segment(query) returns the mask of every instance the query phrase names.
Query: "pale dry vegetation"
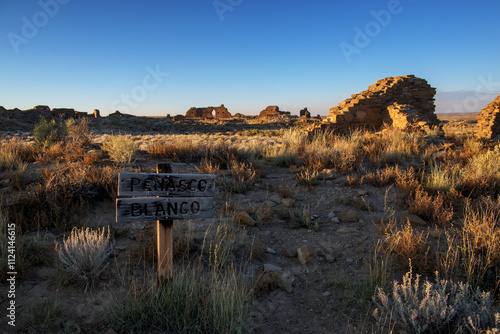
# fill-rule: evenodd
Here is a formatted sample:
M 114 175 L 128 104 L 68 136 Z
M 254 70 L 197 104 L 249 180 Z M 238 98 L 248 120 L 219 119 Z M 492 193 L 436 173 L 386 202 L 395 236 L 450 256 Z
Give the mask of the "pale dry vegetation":
M 342 287 L 355 294 L 355 303 L 365 315 L 377 309 L 376 320 L 368 314 L 365 320 L 374 333 L 389 328 L 411 333 L 495 332 L 498 320 L 500 265 L 500 145 L 477 140 L 465 130 L 446 128 L 444 139 L 436 129 L 428 133 L 410 132 L 388 129 L 375 133 L 356 130 L 344 135 L 327 132 L 310 137 L 298 129 L 285 129 L 265 132 L 248 130 L 228 137 L 220 134 L 112 135 L 93 135 L 88 122 L 50 122 L 42 120 L 29 140 L 9 138 L 0 141 L 0 181 L 8 185 L 1 195 L 0 218 L 2 236 L 7 222 L 16 224 L 20 244 L 19 256 L 41 248 L 40 237 L 32 237 L 49 229 L 59 237 L 72 230 L 57 249 L 64 268 L 84 280 L 86 289 L 91 289 L 108 262 L 113 238 L 113 228 L 106 234 L 89 230 L 84 218 L 94 203 L 101 202 L 113 203 L 117 192 L 117 176 L 120 171 L 151 171 L 134 164 L 135 159 L 165 161 L 190 164 L 201 173 L 216 174 L 220 202 L 218 224 L 201 234 L 193 230 L 175 230 L 174 257 L 181 262 L 178 273 L 168 285 L 157 283 L 154 277 L 155 247 L 141 242 L 153 238 L 155 233 L 133 237 L 139 245 L 130 253 L 135 253 L 120 270 L 123 283 L 122 294 L 112 305 L 110 319 L 118 330 L 126 332 L 157 330 L 177 332 L 210 332 L 237 333 L 245 330 L 248 319 L 247 312 L 257 283 L 244 279 L 243 274 L 252 259 L 268 257 L 270 251 L 249 238 L 246 228 L 263 230 L 277 217 L 266 204 L 249 206 L 247 201 L 231 202 L 231 195 L 251 196 L 257 188 L 276 193 L 281 201 L 287 198 L 290 208 L 278 215 L 285 226 L 296 226 L 314 233 L 322 225 L 312 215 L 310 206 L 295 206 L 296 192 L 314 191 L 326 179 L 346 177 L 331 187 L 362 189 L 367 186 L 393 190 L 399 210 L 418 216 L 428 225 L 427 229 L 396 219 L 394 210 L 385 207 L 383 220 L 373 223 L 380 232 L 372 261 L 366 262 L 367 278 L 356 285 L 341 279 L 330 281 L 332 287 Z M 269 168 L 287 167 L 294 174 L 293 185 L 284 182 L 276 190 L 262 182 Z M 54 262 L 25 255 L 19 263 L 19 272 L 27 273 L 30 266 L 44 262 L 54 266 Z M 343 204 L 370 212 L 375 208 L 363 197 L 355 201 L 339 200 Z M 246 212 L 255 222 L 244 229 L 235 218 L 237 210 Z M 6 264 L 2 253 L 2 269 L 4 273 Z M 142 277 L 134 274 L 142 266 Z M 0 240 L 3 250 L 7 240 Z M 54 304 L 46 312 L 56 309 Z

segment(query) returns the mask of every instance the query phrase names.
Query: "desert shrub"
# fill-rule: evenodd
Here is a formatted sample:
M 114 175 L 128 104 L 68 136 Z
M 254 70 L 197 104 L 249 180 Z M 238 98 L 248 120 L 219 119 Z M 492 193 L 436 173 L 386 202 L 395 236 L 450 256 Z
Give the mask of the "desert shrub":
M 42 117 L 39 122 L 34 129 L 34 141 L 36 145 L 44 149 L 50 146 L 55 143 L 59 142 L 64 141 L 67 135 L 66 127 L 64 123 L 59 123 L 54 120 L 48 121 Z
M 81 224 L 81 214 L 88 209 L 88 205 L 98 200 L 114 198 L 117 192 L 117 181 L 119 169 L 109 166 L 98 168 L 73 164 L 66 167 L 59 165 L 42 169 L 39 183 L 33 183 L 24 188 L 10 205 L 9 219 L 24 231 L 31 231 L 40 228 L 56 228 L 65 231 Z
M 65 125 L 67 133 L 67 138 L 74 146 L 84 148 L 88 147 L 92 142 L 92 131 L 90 127 L 89 120 L 85 118 L 79 119 L 75 119 L 71 118 L 65 121 Z
M 372 172 L 367 172 L 365 176 L 365 181 L 369 184 L 373 186 L 380 187 L 385 186 L 389 184 L 394 183 L 397 177 L 398 169 L 398 165 L 389 168 L 389 166 L 383 169 L 376 169 L 376 173 Z
M 402 171 L 398 169 L 396 175 L 397 173 L 396 180 L 396 186 L 403 191 L 408 194 L 412 193 L 419 187 L 420 183 L 414 168 L 412 167 L 411 167 L 407 169 L 403 171 Z
M 492 195 L 500 194 L 500 145 L 498 145 L 492 150 L 490 150 L 483 153 L 472 156 L 469 160 L 463 171 L 464 180 L 463 181 L 463 186 L 465 194 L 473 197 L 477 197 L 485 193 Z
M 410 261 L 414 269 L 421 273 L 432 272 L 436 266 L 430 255 L 430 245 L 428 241 L 428 234 L 424 234 L 424 232 L 419 232 L 413 229 L 408 221 L 400 231 L 395 229 L 387 233 L 384 240 L 384 251 L 388 254 L 406 270 L 409 262 Z
M 392 321 L 398 325 L 407 333 L 423 334 L 428 333 L 476 333 L 480 331 L 495 330 L 500 321 L 500 314 L 495 312 L 490 294 L 478 290 L 474 291 L 466 284 L 440 279 L 436 272 L 436 283 L 426 280 L 421 286 L 419 274 L 414 280 L 411 269 L 403 278 L 402 284 L 394 280 L 392 291 L 388 296 L 380 287 L 373 299 L 378 308 L 373 312 L 376 319 L 384 315 L 389 315 Z
M 461 168 L 456 165 L 442 166 L 435 164 L 432 165 L 430 173 L 426 174 L 424 183 L 425 185 L 425 189 L 435 194 L 439 192 L 444 193 L 448 192 L 452 189 L 456 190 L 460 189 L 461 185 Z
M 231 193 L 243 193 L 247 191 L 252 189 L 254 184 L 256 180 L 256 171 L 251 163 L 233 161 L 230 167 L 230 171 L 231 177 L 226 177 L 221 180 L 222 185 L 225 191 Z
M 451 204 L 445 202 L 445 197 L 440 193 L 434 196 L 428 194 L 422 187 L 418 187 L 410 199 L 408 204 L 410 213 L 414 214 L 424 219 L 430 220 L 437 225 L 442 227 L 450 225 L 453 215 L 453 208 Z
M 63 244 L 56 245 L 56 249 L 59 257 L 64 266 L 65 270 L 83 281 L 86 292 L 93 289 L 95 280 L 108 265 L 107 260 L 113 251 L 113 244 L 110 240 L 109 227 L 107 233 L 104 228 L 95 231 L 88 228 L 79 230 L 74 228 L 69 237 L 64 239 Z
M 138 148 L 138 144 L 129 136 L 123 135 L 112 135 L 107 137 L 107 141 L 103 142 L 101 148 L 109 154 L 110 158 L 116 162 L 121 163 L 129 163 L 134 156 Z
M 299 185 L 310 186 L 308 187 L 313 186 L 319 184 L 318 177 L 318 172 L 313 170 L 309 170 L 307 169 L 302 171 L 296 175 Z
M 16 170 L 23 169 L 24 163 L 34 161 L 36 153 L 34 146 L 21 140 L 16 138 L 11 138 L 13 139 L 5 140 L 0 142 L 0 172 L 6 170 Z

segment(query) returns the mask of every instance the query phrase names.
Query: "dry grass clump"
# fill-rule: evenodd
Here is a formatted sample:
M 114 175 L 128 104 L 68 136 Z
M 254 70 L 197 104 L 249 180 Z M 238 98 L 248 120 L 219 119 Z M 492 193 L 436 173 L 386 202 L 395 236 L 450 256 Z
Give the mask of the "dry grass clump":
M 134 141 L 131 136 L 125 135 L 111 135 L 106 138 L 106 140 L 101 144 L 101 148 L 106 151 L 112 160 L 119 163 L 129 163 L 137 152 L 139 144 Z
M 0 172 L 5 171 L 9 171 L 23 169 L 25 163 L 35 161 L 36 149 L 32 144 L 25 142 L 18 138 L 12 138 L 0 142 Z
M 11 200 L 9 215 L 9 219 L 23 230 L 33 230 L 37 228 L 51 228 L 55 227 L 61 230 L 69 229 L 80 224 L 82 213 L 86 211 L 90 202 L 115 197 L 117 190 L 117 180 L 119 170 L 111 166 L 107 166 L 98 168 L 76 164 L 65 166 L 59 165 L 43 168 L 40 181 L 29 185 Z
M 369 184 L 373 186 L 380 187 L 395 183 L 394 182 L 399 174 L 398 165 L 390 167 L 388 166 L 383 169 L 376 169 L 376 173 L 372 172 L 367 172 L 364 180 Z
M 448 226 L 451 222 L 453 215 L 453 208 L 451 204 L 445 202 L 444 196 L 440 193 L 435 196 L 429 195 L 423 188 L 419 187 L 415 190 L 413 197 L 410 198 L 409 203 L 409 212 L 416 215 L 421 218 L 429 220 L 441 227 Z
M 373 299 L 377 307 L 373 314 L 378 321 L 385 315 L 389 316 L 396 325 L 407 333 L 461 333 L 498 332 L 497 327 L 500 323 L 500 314 L 495 312 L 492 299 L 489 293 L 472 290 L 469 285 L 441 279 L 436 272 L 436 282 L 426 281 L 421 286 L 420 281 L 420 275 L 417 274 L 414 280 L 411 268 L 404 276 L 402 283 L 394 281 L 391 294 L 386 294 L 380 287 Z
M 389 164 L 400 164 L 406 162 L 414 156 L 417 156 L 421 153 L 424 146 L 423 136 L 419 133 L 404 131 L 397 129 L 385 129 L 378 135 L 368 135 L 364 137 L 363 150 L 368 159 L 373 165 L 378 167 Z
M 252 163 L 241 162 L 233 161 L 230 166 L 229 171 L 231 176 L 222 178 L 220 181 L 225 191 L 231 193 L 244 193 L 249 190 L 253 189 L 254 184 L 257 178 L 255 169 Z
M 205 274 L 197 270 L 186 268 L 166 283 L 159 282 L 152 274 L 141 286 L 146 288 L 136 289 L 132 288 L 123 301 L 117 301 L 111 310 L 110 317 L 114 328 L 122 332 L 143 332 L 158 331 L 176 333 L 241 333 L 246 324 L 246 302 L 249 292 L 235 272 L 230 272 L 218 274 L 214 272 Z
M 113 251 L 113 244 L 110 240 L 109 227 L 107 231 L 103 228 L 95 231 L 88 228 L 80 230 L 74 228 L 69 237 L 65 238 L 62 244 L 57 244 L 56 248 L 59 258 L 63 265 L 65 270 L 82 280 L 85 288 L 85 292 L 90 289 L 92 291 L 95 281 L 108 265 L 107 260 Z
M 384 240 L 384 248 L 385 252 L 393 257 L 404 269 L 408 270 L 408 264 L 410 261 L 412 266 L 417 272 L 424 273 L 428 273 L 434 271 L 435 265 L 430 256 L 430 245 L 428 239 L 428 234 L 424 234 L 424 232 L 419 232 L 413 229 L 408 221 L 401 230 L 394 229 L 387 234 Z
M 469 160 L 463 171 L 463 192 L 467 195 L 474 197 L 484 194 L 495 195 L 500 194 L 500 145 L 496 145 L 493 150 L 489 150 L 483 153 L 472 156 Z

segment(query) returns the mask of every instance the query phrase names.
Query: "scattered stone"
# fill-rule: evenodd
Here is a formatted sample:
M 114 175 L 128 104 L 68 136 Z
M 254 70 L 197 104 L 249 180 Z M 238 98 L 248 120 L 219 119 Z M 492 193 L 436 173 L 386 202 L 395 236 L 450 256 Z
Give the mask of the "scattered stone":
M 357 232 L 357 230 L 353 228 L 349 227 L 342 227 L 340 228 L 335 232 L 343 234 Z
M 342 214 L 339 220 L 345 223 L 346 222 L 356 222 L 359 220 L 359 216 L 356 210 L 350 209 Z
M 321 294 L 325 297 L 326 297 L 330 296 L 332 293 L 330 291 L 326 291 Z
M 300 168 L 295 165 L 290 165 L 289 170 L 290 173 L 292 174 L 296 174 L 301 172 L 302 170 L 302 168 Z
M 335 259 L 332 255 L 326 254 L 325 257 L 325 261 L 328 263 L 332 263 L 336 260 Z
M 267 249 L 266 247 L 266 251 L 270 254 L 274 254 L 272 255 L 277 254 L 277 253 L 278 252 L 273 249 L 268 247 Z
M 256 222 L 246 211 L 239 211 L 235 213 L 235 222 L 245 225 L 250 226 L 255 226 Z
M 328 217 L 330 220 L 334 218 L 336 218 L 336 214 L 334 212 L 330 212 L 328 215 Z
M 329 220 L 333 223 L 340 223 L 340 222 L 339 218 L 335 217 Z
M 367 191 L 363 190 L 359 190 L 358 192 L 358 196 L 366 196 L 368 194 Z
M 288 198 L 283 198 L 281 202 L 283 206 L 288 207 L 294 207 L 296 202 L 295 201 L 294 199 Z
M 403 224 L 408 222 L 409 221 L 412 226 L 416 226 L 427 227 L 428 225 L 428 223 L 421 218 L 417 216 L 406 211 L 405 211 L 401 213 L 400 214 L 400 222 L 403 223 Z
M 324 169 L 319 173 L 318 174 L 317 178 L 320 180 L 332 180 L 336 178 L 336 176 L 333 170 L 331 169 Z
M 275 203 L 275 205 L 277 205 L 281 203 L 282 201 L 280 197 L 278 196 L 280 195 L 275 194 L 271 196 L 268 199 L 268 201 L 271 201 Z
M 311 245 L 306 245 L 308 246 L 302 246 L 297 249 L 297 255 L 300 263 L 305 265 L 306 264 L 316 257 L 316 251 L 315 247 Z
M 364 248 L 359 246 L 359 247 L 356 248 L 356 252 L 362 254 L 360 253 L 365 253 L 366 251 Z
M 269 263 L 265 263 L 267 264 L 264 264 L 264 270 L 271 272 L 275 272 L 277 271 L 281 272 L 283 269 L 280 267 Z
M 41 268 L 37 270 L 37 274 L 40 279 L 45 280 L 56 277 L 57 269 L 53 268 Z
M 278 286 L 279 287 L 283 290 L 288 293 L 292 293 L 292 286 L 294 279 L 292 273 L 288 271 L 286 271 L 281 273 L 278 277 L 276 282 Z

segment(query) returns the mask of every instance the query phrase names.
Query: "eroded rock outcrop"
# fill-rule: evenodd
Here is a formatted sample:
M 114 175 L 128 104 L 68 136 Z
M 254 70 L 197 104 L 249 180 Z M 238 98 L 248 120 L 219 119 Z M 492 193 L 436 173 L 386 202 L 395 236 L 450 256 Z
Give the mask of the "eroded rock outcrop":
M 330 109 L 327 119 L 322 127 L 331 127 L 337 130 L 346 130 L 354 127 L 370 129 L 379 129 L 385 124 L 398 128 L 405 128 L 414 127 L 422 129 L 440 124 L 435 112 L 434 97 L 437 90 L 430 86 L 426 80 L 410 75 L 385 78 L 368 87 L 365 91 L 355 94 L 335 107 Z
M 482 110 L 478 116 L 478 129 L 477 134 L 478 138 L 491 139 L 495 137 L 500 136 L 500 94 L 495 100 L 490 103 Z
M 227 108 L 226 108 L 223 103 L 220 107 L 211 107 L 213 106 L 202 108 L 191 107 L 186 113 L 185 117 L 188 118 L 214 118 L 219 119 L 232 118 L 232 116 L 229 112 Z M 215 110 L 215 115 L 214 113 Z

